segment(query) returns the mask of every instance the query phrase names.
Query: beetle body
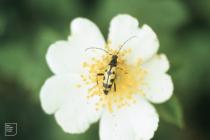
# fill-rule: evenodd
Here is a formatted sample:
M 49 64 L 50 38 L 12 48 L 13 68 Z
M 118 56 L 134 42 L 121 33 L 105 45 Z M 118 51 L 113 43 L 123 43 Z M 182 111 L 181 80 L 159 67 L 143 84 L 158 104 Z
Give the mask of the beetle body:
M 106 69 L 103 75 L 104 76 L 103 81 L 103 90 L 104 94 L 106 94 L 107 95 L 110 91 L 113 85 L 114 85 L 114 89 L 116 92 L 116 86 L 115 82 L 116 78 L 116 74 L 117 60 L 118 56 L 117 55 L 113 55 L 112 58 L 112 59 Z
M 90 48 L 85 49 L 87 50 L 92 49 L 96 49 L 101 50 L 112 56 L 112 58 L 107 67 L 104 73 L 98 73 L 97 76 L 97 85 L 98 83 L 98 76 L 103 76 L 103 91 L 105 95 L 109 95 L 108 94 L 111 90 L 111 89 L 114 84 L 114 91 L 116 91 L 116 85 L 115 81 L 117 76 L 116 73 L 117 75 L 117 63 L 118 55 L 120 51 L 127 42 L 132 39 L 136 37 L 137 36 L 133 36 L 131 37 L 122 44 L 116 54 L 113 54 L 106 50 L 101 48 L 92 47 Z

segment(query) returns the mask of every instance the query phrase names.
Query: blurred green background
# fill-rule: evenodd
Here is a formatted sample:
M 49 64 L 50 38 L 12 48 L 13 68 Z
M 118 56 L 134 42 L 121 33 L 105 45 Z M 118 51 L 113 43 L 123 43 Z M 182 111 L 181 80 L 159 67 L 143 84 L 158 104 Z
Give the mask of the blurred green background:
M 172 75 L 175 86 L 174 97 L 168 102 L 162 105 L 156 106 L 160 115 L 160 125 L 158 130 L 155 134 L 154 140 L 210 140 L 210 39 L 210 0 L 126 0 L 0 0 L 0 127 L 0 140 L 67 140 L 98 140 L 98 124 L 93 125 L 85 134 L 77 135 L 72 135 L 64 133 L 61 128 L 57 125 L 53 117 L 45 114 L 40 107 L 39 96 L 39 90 L 46 78 L 52 75 L 45 61 L 45 53 L 50 44 L 57 40 L 66 39 L 69 33 L 69 25 L 71 20 L 76 17 L 81 16 L 86 17 L 94 21 L 100 28 L 105 36 L 107 35 L 109 22 L 114 15 L 121 13 L 128 13 L 138 18 L 141 25 L 147 23 L 154 29 L 158 36 L 161 43 L 160 52 L 166 53 L 171 63 L 171 68 L 169 72 Z M 14 137 L 4 137 L 4 122 L 18 122 L 18 135 Z

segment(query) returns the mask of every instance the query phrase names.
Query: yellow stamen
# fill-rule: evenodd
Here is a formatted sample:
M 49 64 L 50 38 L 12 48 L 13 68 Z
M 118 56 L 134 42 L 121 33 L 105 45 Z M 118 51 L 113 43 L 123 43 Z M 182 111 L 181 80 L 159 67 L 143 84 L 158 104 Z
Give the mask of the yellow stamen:
M 115 108 L 116 109 L 120 109 L 123 107 L 127 106 L 136 102 L 134 96 L 135 94 L 139 94 L 144 95 L 144 94 L 141 89 L 141 85 L 145 84 L 144 83 L 144 79 L 146 72 L 145 70 L 141 68 L 142 61 L 138 60 L 135 64 L 129 64 L 125 61 L 125 57 L 127 54 L 128 56 L 131 51 L 130 49 L 126 50 L 123 50 L 119 53 L 118 58 L 118 60 L 116 76 L 117 77 L 115 81 L 116 85 L 116 93 L 113 88 L 113 86 L 110 92 L 106 96 L 103 92 L 103 76 L 99 77 L 98 78 L 98 85 L 97 82 L 97 74 L 100 73 L 104 73 L 111 59 L 110 55 L 106 54 L 100 59 L 93 58 L 91 62 L 85 62 L 83 63 L 83 67 L 87 69 L 90 73 L 87 75 L 81 75 L 82 80 L 83 78 L 84 83 L 90 85 L 94 85 L 88 90 L 88 94 L 87 97 L 90 98 L 94 96 L 99 96 L 100 98 L 96 105 L 96 109 L 98 110 L 101 108 L 105 108 L 111 112 L 113 112 Z M 108 45 L 107 44 L 104 48 L 113 54 L 116 54 L 117 51 L 110 49 Z

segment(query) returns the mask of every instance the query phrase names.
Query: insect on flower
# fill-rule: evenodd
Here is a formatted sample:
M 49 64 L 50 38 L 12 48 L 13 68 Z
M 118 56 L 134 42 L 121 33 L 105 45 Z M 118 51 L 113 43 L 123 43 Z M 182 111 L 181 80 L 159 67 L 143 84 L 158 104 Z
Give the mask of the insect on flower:
M 103 91 L 105 95 L 107 95 L 111 89 L 114 84 L 114 91 L 116 92 L 117 88 L 116 90 L 116 85 L 115 81 L 117 77 L 117 70 L 118 66 L 117 68 L 118 60 L 117 62 L 118 57 L 118 53 L 119 54 L 121 49 L 124 47 L 127 42 L 136 37 L 137 36 L 133 36 L 131 37 L 122 44 L 116 54 L 113 54 L 104 49 L 100 48 L 90 47 L 92 48 L 87 48 L 86 51 L 90 49 L 96 49 L 101 50 L 112 56 L 112 58 L 107 67 L 104 73 L 97 73 L 97 85 L 98 83 L 98 76 L 103 76 L 103 89 L 104 87 Z
M 159 42 L 156 34 L 151 27 L 145 24 L 139 25 L 138 19 L 126 14 L 114 16 L 110 23 L 109 33 L 106 41 L 105 39 L 97 26 L 91 20 L 84 18 L 75 18 L 70 25 L 71 33 L 66 40 L 57 41 L 50 46 L 46 54 L 46 61 L 54 76 L 49 77 L 43 85 L 40 92 L 40 99 L 42 108 L 46 113 L 54 115 L 56 121 L 65 132 L 75 134 L 84 133 L 94 123 L 99 121 L 99 132 L 100 140 L 151 140 L 158 127 L 159 117 L 155 108 L 152 103 L 156 104 L 166 102 L 173 95 L 173 82 L 171 77 L 167 72 L 170 67 L 169 62 L 165 54 L 158 54 Z M 83 53 L 87 50 L 98 51 L 95 53 Z

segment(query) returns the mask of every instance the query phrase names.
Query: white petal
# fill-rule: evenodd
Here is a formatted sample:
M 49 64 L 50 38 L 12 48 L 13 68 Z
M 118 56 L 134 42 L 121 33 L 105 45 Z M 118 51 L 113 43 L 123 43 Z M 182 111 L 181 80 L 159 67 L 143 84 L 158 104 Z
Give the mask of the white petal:
M 93 46 L 98 47 L 104 47 L 105 43 L 105 41 L 102 34 L 101 33 L 98 27 L 91 21 L 85 18 L 77 18 L 73 20 L 70 27 L 71 29 L 71 36 L 70 34 L 69 39 L 70 41 L 72 36 L 81 39 L 79 40 L 84 42 L 79 42 L 77 43 L 82 43 L 83 47 L 85 47 L 85 48 Z
M 87 93 L 87 89 L 88 87 L 83 86 L 79 88 L 77 85 L 82 83 L 81 82 L 80 77 L 75 75 L 64 75 L 60 76 L 54 76 L 47 80 L 43 86 L 41 92 L 41 96 L 40 94 L 42 108 L 48 113 L 51 114 L 55 112 L 55 114 L 56 120 L 61 127 L 62 127 L 65 132 L 74 133 L 80 133 L 85 131 L 88 129 L 89 125 L 95 122 L 99 119 L 101 112 L 102 111 L 96 111 L 95 108 L 95 103 L 97 102 L 98 98 L 92 98 L 88 100 L 86 97 Z
M 168 71 L 170 66 L 169 63 L 168 59 L 165 54 L 159 54 L 161 55 L 156 55 L 154 56 L 148 61 L 141 66 L 150 74 L 160 74 L 164 73 Z
M 111 113 L 105 112 L 107 113 L 103 114 L 100 122 L 100 139 L 103 140 L 148 140 L 152 138 L 158 126 L 158 120 L 159 122 L 158 116 L 153 106 L 152 106 L 146 101 L 142 99 L 140 100 L 139 100 L 137 104 L 132 105 L 117 112 Z
M 126 109 L 119 112 L 115 112 L 113 113 L 105 112 L 102 116 L 102 117 L 100 121 L 100 140 L 138 140 L 135 138 L 136 136 L 133 129 L 131 125 L 131 123 L 129 123 L 129 117 Z
M 157 113 L 154 107 L 148 102 L 144 99 L 140 98 L 139 97 L 137 103 L 132 106 L 129 115 L 130 113 L 130 121 L 134 129 L 135 133 L 139 139 L 140 140 L 147 140 L 151 139 L 154 135 L 154 132 L 157 130 L 158 126 L 159 118 Z
M 71 95 L 71 90 L 73 86 L 72 81 L 70 76 L 53 76 L 46 80 L 46 81 L 44 84 L 41 89 L 40 95 L 41 105 L 45 112 L 49 114 L 51 114 L 53 113 L 60 108 L 60 106 L 64 103 L 66 98 L 67 98 L 70 93 Z
M 73 73 L 82 71 L 82 64 L 85 60 L 89 60 L 93 57 L 100 57 L 102 54 L 101 50 L 96 53 L 92 52 L 93 51 L 85 52 L 86 48 L 94 46 L 95 47 L 104 47 L 105 42 L 103 37 L 100 31 L 96 25 L 87 19 L 81 18 L 77 18 L 72 21 L 71 26 L 71 34 L 69 37 L 68 41 L 59 41 L 51 45 L 48 50 L 46 57 L 48 64 L 53 72 L 56 74 L 73 72 Z
M 101 111 L 96 111 L 95 107 L 93 103 L 97 103 L 95 102 L 87 101 L 83 98 L 79 97 L 74 97 L 67 103 L 60 108 L 55 114 L 55 116 L 56 120 L 61 127 L 62 127 L 65 132 L 74 134 L 81 133 L 85 132 L 89 127 L 92 123 L 94 123 L 98 121 L 101 113 Z
M 161 74 L 157 75 L 147 74 L 145 78 L 145 83 L 146 83 L 142 88 L 146 97 L 152 102 L 155 103 L 162 103 L 166 101 L 172 96 L 173 92 L 173 83 L 171 78 L 172 77 L 167 74 Z
M 156 35 L 152 29 L 147 25 L 143 25 L 140 29 L 138 26 L 138 22 L 137 19 L 132 17 L 128 15 L 121 15 L 117 16 L 112 19 L 110 27 L 109 40 L 111 43 L 111 47 L 116 48 L 114 49 L 119 49 L 119 46 L 123 44 L 125 41 L 134 36 L 136 36 L 136 37 L 127 42 L 124 48 L 131 48 L 132 50 L 131 54 L 129 54 L 128 61 L 131 63 L 136 61 L 136 59 L 140 58 L 145 61 L 154 55 L 157 51 L 159 47 L 159 43 Z
M 70 46 L 69 42 L 65 41 L 58 41 L 56 42 L 50 46 L 47 52 L 46 57 L 47 62 L 49 66 L 53 73 L 58 74 L 64 73 L 73 72 L 77 71 L 79 66 L 74 60 L 73 62 L 75 55 L 75 53 L 73 53 L 73 48 L 71 47 Z
M 111 43 L 112 47 L 117 49 L 120 45 L 122 45 L 124 41 L 125 41 L 129 38 L 135 34 L 138 29 L 138 20 L 128 15 L 118 15 L 111 20 L 110 25 L 108 39 Z

